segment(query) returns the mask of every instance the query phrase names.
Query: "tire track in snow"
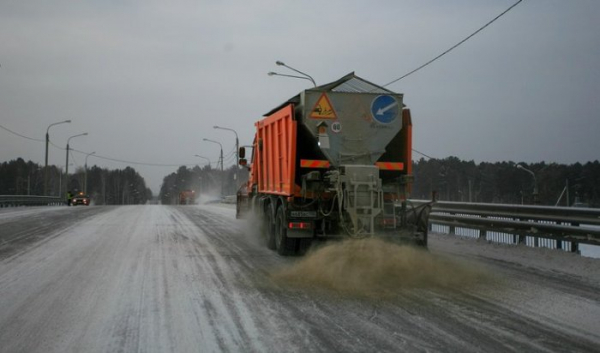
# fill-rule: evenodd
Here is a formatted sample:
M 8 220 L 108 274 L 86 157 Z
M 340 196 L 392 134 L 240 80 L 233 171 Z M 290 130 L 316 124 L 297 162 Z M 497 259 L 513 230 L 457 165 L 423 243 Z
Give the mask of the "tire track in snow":
M 190 299 L 197 304 L 196 319 L 201 326 L 209 330 L 202 333 L 208 335 L 209 346 L 221 351 L 237 350 L 254 351 L 264 351 L 264 347 L 258 339 L 258 335 L 249 311 L 241 297 L 236 278 L 230 259 L 221 255 L 210 241 L 201 225 L 191 222 L 189 218 L 178 212 L 181 208 L 171 208 L 173 223 L 177 225 L 174 234 L 182 241 L 178 242 L 186 256 L 188 261 L 186 271 L 191 281 L 197 285 L 191 288 Z

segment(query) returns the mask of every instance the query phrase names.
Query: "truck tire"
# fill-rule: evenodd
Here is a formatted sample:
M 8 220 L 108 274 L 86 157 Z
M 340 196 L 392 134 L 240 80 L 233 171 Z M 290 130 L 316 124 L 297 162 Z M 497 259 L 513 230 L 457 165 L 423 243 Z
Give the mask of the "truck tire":
M 298 255 L 302 256 L 306 254 L 310 248 L 312 244 L 313 239 L 311 238 L 299 238 L 298 240 L 297 238 L 298 244 Z
M 421 239 L 416 242 L 418 246 L 420 246 L 426 249 L 428 248 L 428 231 L 426 228 L 425 231 L 423 233 L 423 239 Z
M 270 206 L 268 206 L 267 209 L 262 218 L 263 224 L 263 231 L 266 237 L 266 244 L 268 249 L 274 250 L 276 249 L 275 230 L 275 221 L 273 213 Z
M 284 256 L 295 255 L 297 247 L 297 239 L 287 237 L 287 230 L 285 221 L 285 217 L 283 207 L 278 207 L 275 220 L 275 234 L 276 250 L 279 255 Z

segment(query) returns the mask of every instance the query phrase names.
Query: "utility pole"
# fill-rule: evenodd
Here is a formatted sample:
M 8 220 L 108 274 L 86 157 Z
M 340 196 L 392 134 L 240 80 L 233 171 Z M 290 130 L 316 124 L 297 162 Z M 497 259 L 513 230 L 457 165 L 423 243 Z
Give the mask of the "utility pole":
M 48 166 L 48 159 L 49 137 L 49 131 L 52 126 L 65 123 L 69 123 L 72 121 L 70 120 L 66 120 L 64 121 L 63 121 L 51 124 L 48 126 L 45 138 L 45 157 L 44 178 L 44 191 L 43 189 L 44 196 L 47 196 L 47 192 Z
M 96 153 L 95 151 L 86 155 L 85 162 L 85 167 L 84 165 L 85 170 L 84 185 L 84 194 L 88 195 L 87 194 L 87 177 L 88 171 L 87 162 L 88 158 L 90 155 L 94 155 Z
M 533 191 L 533 195 L 532 193 L 533 199 L 533 204 L 538 204 L 539 202 L 538 195 L 538 191 L 537 180 L 535 175 L 534 172 L 526 168 L 519 164 L 516 165 L 517 169 L 521 169 L 527 172 L 532 175 L 534 184 Z
M 224 180 L 223 171 L 223 148 L 221 143 L 220 142 L 205 138 L 203 140 L 205 141 L 214 143 L 219 145 L 220 147 L 220 154 L 221 172 L 220 178 L 221 182 L 221 198 L 223 195 L 224 187 L 223 178 Z
M 70 148 L 69 144 L 71 139 L 80 136 L 84 136 L 88 135 L 87 131 L 86 133 L 82 133 L 80 134 L 74 135 L 68 138 L 66 148 L 66 164 L 65 169 L 66 167 L 65 175 L 66 179 L 65 180 L 65 192 L 68 191 L 69 184 L 68 179 L 68 174 L 69 156 L 69 152 Z

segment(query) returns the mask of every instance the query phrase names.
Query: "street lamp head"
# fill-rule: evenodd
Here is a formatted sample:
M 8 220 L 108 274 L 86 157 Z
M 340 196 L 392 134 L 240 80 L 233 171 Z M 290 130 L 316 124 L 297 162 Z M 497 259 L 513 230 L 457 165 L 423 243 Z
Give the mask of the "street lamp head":
M 220 127 L 215 125 L 215 126 L 212 127 L 215 129 L 220 129 Z
M 300 78 L 308 80 L 312 82 L 315 87 L 317 87 L 317 85 L 314 79 L 309 75 L 292 67 L 291 67 L 280 61 L 276 61 L 277 65 L 286 67 L 286 68 L 298 73 L 302 75 L 302 77 L 291 75 L 280 74 L 275 72 L 269 72 L 268 75 L 271 76 L 275 75 L 282 76 Z
M 519 164 L 518 165 L 517 163 L 516 168 L 521 169 L 523 168 L 523 166 Z
M 86 132 L 85 133 L 81 133 L 81 134 L 74 135 L 68 138 L 67 142 L 67 146 L 69 144 L 71 139 L 76 138 L 74 137 L 85 136 L 89 134 Z
M 57 125 L 67 123 L 71 123 L 71 120 L 65 120 L 63 121 L 62 121 L 50 124 L 47 129 L 47 134 L 48 134 L 51 127 Z

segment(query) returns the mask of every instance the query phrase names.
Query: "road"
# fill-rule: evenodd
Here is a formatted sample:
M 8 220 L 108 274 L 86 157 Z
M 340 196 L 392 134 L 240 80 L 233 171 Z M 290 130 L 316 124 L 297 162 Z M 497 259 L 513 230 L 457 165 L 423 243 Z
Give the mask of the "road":
M 234 210 L 223 206 L 147 206 L 18 208 L 0 211 L 0 352 L 418 352 L 598 352 L 600 345 L 600 261 L 558 251 L 484 243 L 432 234 L 429 253 L 374 241 L 318 243 L 316 249 L 303 258 L 284 258 L 265 248 L 251 221 L 234 219 Z

